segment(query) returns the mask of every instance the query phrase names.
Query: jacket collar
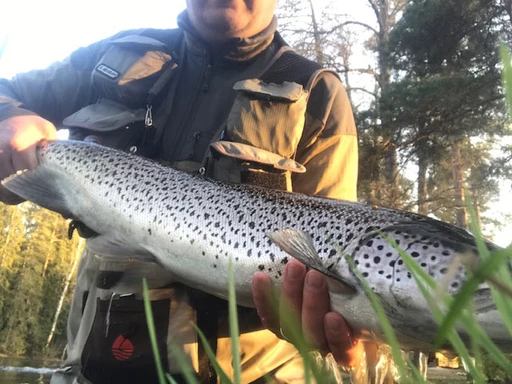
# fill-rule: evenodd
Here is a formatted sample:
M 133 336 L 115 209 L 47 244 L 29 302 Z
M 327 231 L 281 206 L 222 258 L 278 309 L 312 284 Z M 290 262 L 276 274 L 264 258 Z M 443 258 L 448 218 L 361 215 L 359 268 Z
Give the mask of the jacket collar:
M 277 26 L 277 18 L 274 16 L 270 25 L 257 35 L 249 38 L 234 38 L 223 45 L 216 56 L 225 58 L 230 61 L 245 61 L 253 58 L 267 48 L 273 41 Z M 185 40 L 189 50 L 194 53 L 202 55 L 210 55 L 211 53 L 208 45 L 197 33 L 190 22 L 186 10 L 179 14 L 177 20 L 179 28 L 185 32 Z

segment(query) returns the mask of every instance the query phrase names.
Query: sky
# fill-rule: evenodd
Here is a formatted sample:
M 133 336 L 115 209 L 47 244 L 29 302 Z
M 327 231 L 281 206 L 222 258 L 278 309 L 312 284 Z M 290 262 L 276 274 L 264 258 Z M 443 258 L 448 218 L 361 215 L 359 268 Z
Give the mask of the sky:
M 116 0 L 107 1 L 91 0 L 44 0 L 18 0 L 2 6 L 0 14 L 0 47 L 7 42 L 0 64 L 0 77 L 9 78 L 18 73 L 45 67 L 55 61 L 63 59 L 76 49 L 112 35 L 122 30 L 147 27 L 158 28 L 176 28 L 176 17 L 185 7 L 185 0 L 152 0 L 144 2 L 132 2 Z M 512 204 L 511 183 L 505 183 L 502 189 L 502 194 L 492 204 L 494 217 L 505 222 L 504 228 L 497 231 L 493 239 L 498 245 L 507 246 L 512 242 L 512 218 L 504 219 L 504 214 L 512 214 Z M 356 13 L 359 20 L 368 18 L 368 10 L 366 1 L 359 0 L 351 4 L 351 9 L 343 9 L 344 12 Z M 315 0 L 315 5 L 319 5 L 330 0 Z

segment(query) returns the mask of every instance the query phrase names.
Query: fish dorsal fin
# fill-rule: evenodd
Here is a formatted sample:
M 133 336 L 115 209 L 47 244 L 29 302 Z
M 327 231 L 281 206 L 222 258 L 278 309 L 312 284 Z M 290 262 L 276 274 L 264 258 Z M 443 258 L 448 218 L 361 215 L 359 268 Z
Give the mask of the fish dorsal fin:
M 357 292 L 354 287 L 346 282 L 339 276 L 331 272 L 323 265 L 322 260 L 315 248 L 311 236 L 304 231 L 291 229 L 284 229 L 276 231 L 267 234 L 270 240 L 282 250 L 309 267 L 315 269 L 328 277 L 329 288 L 331 292 L 350 294 Z

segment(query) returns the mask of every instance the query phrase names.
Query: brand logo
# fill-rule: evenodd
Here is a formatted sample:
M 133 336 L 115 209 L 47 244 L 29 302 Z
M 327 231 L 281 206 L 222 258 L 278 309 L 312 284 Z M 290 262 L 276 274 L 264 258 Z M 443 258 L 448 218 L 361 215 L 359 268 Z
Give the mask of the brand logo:
M 134 351 L 134 347 L 131 341 L 120 334 L 113 343 L 112 348 L 112 354 L 115 359 L 119 361 L 126 361 L 132 356 Z
M 113 69 L 103 64 L 99 64 L 96 68 L 96 70 L 104 74 L 108 77 L 112 79 L 114 79 L 118 77 L 119 75 L 119 73 Z

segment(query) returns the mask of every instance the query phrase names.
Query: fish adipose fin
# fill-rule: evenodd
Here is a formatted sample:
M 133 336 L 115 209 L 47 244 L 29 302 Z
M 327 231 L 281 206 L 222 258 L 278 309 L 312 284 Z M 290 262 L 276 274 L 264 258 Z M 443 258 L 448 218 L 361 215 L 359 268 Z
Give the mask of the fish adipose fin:
M 329 271 L 323 264 L 321 258 L 315 249 L 311 236 L 303 231 L 291 229 L 285 229 L 283 230 L 275 231 L 267 234 L 270 240 L 282 250 L 298 260 L 307 266 L 316 270 L 327 276 L 330 290 L 347 294 L 356 293 L 357 291 L 354 287 L 344 281 L 338 276 Z
M 72 214 L 68 207 L 67 199 L 55 180 L 47 175 L 43 167 L 39 167 L 33 170 L 27 170 L 21 171 L 2 180 L 2 185 L 10 191 L 26 200 L 31 201 L 40 206 L 59 213 L 66 218 L 72 218 Z

